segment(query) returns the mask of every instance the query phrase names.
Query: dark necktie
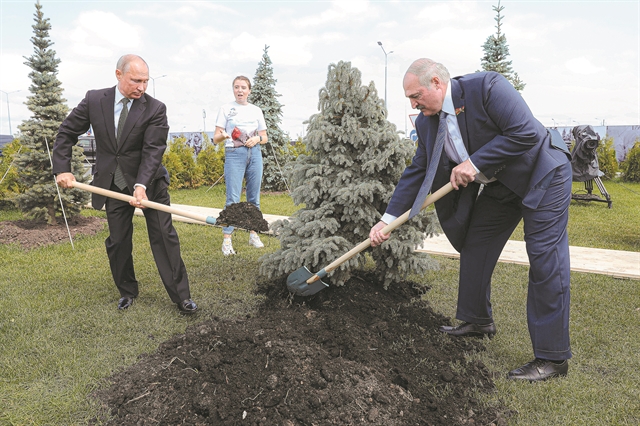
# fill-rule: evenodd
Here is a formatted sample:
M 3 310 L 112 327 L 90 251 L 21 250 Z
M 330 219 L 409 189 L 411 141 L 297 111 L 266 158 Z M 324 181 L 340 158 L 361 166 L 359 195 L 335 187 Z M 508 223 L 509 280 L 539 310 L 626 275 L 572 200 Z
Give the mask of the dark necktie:
M 119 117 L 117 129 L 116 134 L 116 141 L 119 149 L 120 145 L 120 137 L 125 124 L 128 113 L 127 105 L 129 101 L 129 99 L 125 97 L 120 101 L 123 105 L 123 107 Z M 114 178 L 114 182 L 117 187 L 123 190 L 127 187 L 127 184 L 122 171 L 119 164 L 118 164 L 115 171 Z
M 446 113 L 442 110 L 440 113 L 440 118 L 435 143 L 431 156 L 425 177 L 409 214 L 409 219 L 410 219 L 417 215 L 421 210 L 423 204 L 429 194 L 446 140 L 450 138 L 446 121 Z

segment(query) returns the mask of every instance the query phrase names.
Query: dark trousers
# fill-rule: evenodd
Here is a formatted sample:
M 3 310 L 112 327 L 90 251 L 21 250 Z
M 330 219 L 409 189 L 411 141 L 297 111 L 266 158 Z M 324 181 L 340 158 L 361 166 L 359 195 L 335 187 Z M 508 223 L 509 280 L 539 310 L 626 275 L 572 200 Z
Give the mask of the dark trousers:
M 171 300 L 175 303 L 191 298 L 187 273 L 185 265 L 181 257 L 179 239 L 176 231 L 172 223 L 171 214 L 146 207 L 143 211 L 146 222 L 151 250 L 162 281 Z M 135 208 L 125 202 L 107 197 L 106 206 L 107 217 L 110 234 L 105 243 L 107 253 L 114 281 L 122 297 L 138 297 L 138 282 L 135 277 L 132 252 L 133 218 Z M 168 184 L 165 179 L 157 179 L 147 190 L 147 196 L 150 201 L 170 205 L 170 198 L 168 192 Z M 131 195 L 128 189 L 122 191 L 113 184 L 110 190 Z
M 469 230 L 460 255 L 460 276 L 456 319 L 484 325 L 493 321 L 490 298 L 491 288 L 491 277 L 499 257 L 507 241 L 520 220 L 524 220 L 525 242 L 530 265 L 527 304 L 527 314 L 528 326 L 535 357 L 556 360 L 571 358 L 569 334 L 570 277 L 570 261 L 567 230 L 569 204 L 571 199 L 571 167 L 568 163 L 555 170 L 550 186 L 536 209 L 530 209 L 523 206 L 520 199 L 500 183 L 488 185 L 480 194 L 474 207 Z

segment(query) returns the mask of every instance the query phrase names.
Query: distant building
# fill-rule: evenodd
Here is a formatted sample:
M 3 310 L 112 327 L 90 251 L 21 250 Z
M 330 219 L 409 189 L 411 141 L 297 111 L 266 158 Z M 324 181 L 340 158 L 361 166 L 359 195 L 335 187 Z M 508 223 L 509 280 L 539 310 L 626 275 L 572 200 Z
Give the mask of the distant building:
M 0 156 L 2 156 L 2 152 L 5 146 L 9 144 L 13 141 L 14 137 L 11 135 L 0 135 Z

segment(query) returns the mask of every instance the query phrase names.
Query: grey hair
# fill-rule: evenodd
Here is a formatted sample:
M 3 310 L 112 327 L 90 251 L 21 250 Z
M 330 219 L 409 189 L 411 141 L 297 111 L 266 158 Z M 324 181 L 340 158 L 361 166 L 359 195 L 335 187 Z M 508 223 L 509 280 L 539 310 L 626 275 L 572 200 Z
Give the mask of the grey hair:
M 445 66 L 430 59 L 426 58 L 420 58 L 412 63 L 406 73 L 409 73 L 418 76 L 420 84 L 426 88 L 430 88 L 432 77 L 437 76 L 443 83 L 448 84 L 450 77 L 449 72 Z
M 127 72 L 130 66 L 130 64 L 133 60 L 137 59 L 141 60 L 149 69 L 148 65 L 144 59 L 137 55 L 131 54 L 128 54 L 121 56 L 118 61 L 116 67 L 116 69 L 121 71 L 123 74 Z

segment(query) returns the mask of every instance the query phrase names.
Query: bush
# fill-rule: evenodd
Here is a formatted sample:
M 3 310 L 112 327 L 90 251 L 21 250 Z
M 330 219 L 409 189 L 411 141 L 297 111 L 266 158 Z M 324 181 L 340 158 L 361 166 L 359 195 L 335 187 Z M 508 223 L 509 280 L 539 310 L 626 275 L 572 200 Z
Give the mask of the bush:
M 196 159 L 196 163 L 201 173 L 202 183 L 208 185 L 212 185 L 217 182 L 224 175 L 224 163 L 225 155 L 224 144 L 217 145 L 210 143 L 205 143 L 205 145 L 199 153 Z
M 635 144 L 630 151 L 628 151 L 626 158 L 621 166 L 622 174 L 622 179 L 627 182 L 640 182 L 640 140 L 636 140 Z
M 298 137 L 298 139 L 292 144 L 288 144 L 288 152 L 290 157 L 290 161 L 294 161 L 301 155 L 309 155 L 309 150 L 308 152 L 307 146 L 304 142 L 302 137 Z
M 25 150 L 20 143 L 18 138 L 13 140 L 13 141 L 5 146 L 0 157 L 0 180 L 3 180 L 0 184 L 0 198 L 1 204 L 5 204 L 15 195 L 24 191 L 18 180 L 18 170 L 13 162 L 16 154 Z
M 597 149 L 597 157 L 600 171 L 604 173 L 603 179 L 613 179 L 619 170 L 619 166 L 617 160 L 612 137 L 605 137 L 600 143 Z
M 163 157 L 163 163 L 169 172 L 170 178 L 170 189 L 193 188 L 197 188 L 202 182 L 201 174 L 199 169 L 196 165 L 195 158 L 194 149 L 188 145 L 185 137 L 181 136 L 170 142 L 168 148 Z

